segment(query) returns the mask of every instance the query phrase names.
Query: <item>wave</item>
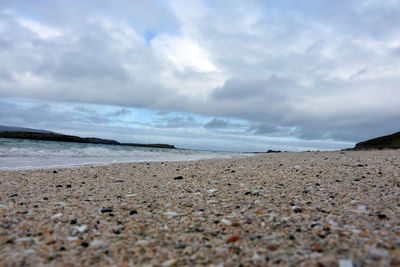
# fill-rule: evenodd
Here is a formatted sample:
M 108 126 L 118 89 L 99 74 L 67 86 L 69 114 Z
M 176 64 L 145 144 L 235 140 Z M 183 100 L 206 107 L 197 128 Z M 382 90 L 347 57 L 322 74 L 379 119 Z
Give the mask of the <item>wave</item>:
M 71 143 L 29 140 L 11 139 L 0 139 L 0 170 L 30 169 L 43 168 L 65 167 L 87 165 L 104 165 L 114 163 L 143 162 L 146 161 L 189 161 L 202 159 L 225 158 L 244 156 L 244 154 L 237 153 L 190 150 L 153 148 L 120 146 Z

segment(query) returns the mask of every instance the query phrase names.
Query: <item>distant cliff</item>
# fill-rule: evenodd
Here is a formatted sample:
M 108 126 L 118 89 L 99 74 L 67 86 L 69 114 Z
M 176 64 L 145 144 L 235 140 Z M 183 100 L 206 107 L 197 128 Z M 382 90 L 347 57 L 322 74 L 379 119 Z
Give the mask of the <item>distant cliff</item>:
M 25 139 L 47 141 L 72 142 L 80 143 L 99 144 L 115 145 L 128 146 L 151 147 L 156 148 L 165 148 L 172 149 L 176 148 L 172 145 L 164 144 L 147 144 L 125 143 L 120 143 L 114 140 L 103 139 L 91 137 L 92 138 L 84 138 L 76 136 L 67 135 L 59 134 L 48 132 L 37 132 L 15 131 L 0 131 L 0 138 L 6 138 Z
M 385 136 L 375 138 L 365 141 L 356 144 L 353 150 L 359 150 L 380 149 L 399 149 L 400 147 L 400 132 L 398 132 L 393 134 Z

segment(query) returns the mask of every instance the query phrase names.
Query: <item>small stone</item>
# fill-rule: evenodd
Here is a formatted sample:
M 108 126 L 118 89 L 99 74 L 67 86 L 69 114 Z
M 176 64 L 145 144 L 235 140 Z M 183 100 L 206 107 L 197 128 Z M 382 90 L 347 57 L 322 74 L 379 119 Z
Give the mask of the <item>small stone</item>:
M 132 215 L 137 214 L 137 211 L 135 210 L 131 210 L 129 213 L 129 215 Z
M 66 188 L 71 188 L 71 184 L 68 184 L 67 183 Z
M 387 250 L 375 248 L 371 248 L 369 251 L 370 255 L 374 258 L 381 258 L 386 257 L 390 254 L 389 253 Z
M 136 241 L 135 245 L 138 246 L 145 246 L 149 245 L 149 241 L 145 240 L 140 240 Z
M 86 231 L 87 227 L 86 225 L 83 225 L 77 228 L 78 232 L 82 233 Z
M 232 224 L 233 223 L 229 220 L 225 219 L 221 219 L 221 223 L 226 224 L 224 225 L 231 226 Z
M 175 180 L 182 180 L 183 178 L 183 176 L 178 176 L 173 178 Z
M 339 262 L 339 267 L 353 267 L 353 263 L 352 260 L 346 259 L 340 259 Z
M 91 247 L 98 249 L 99 248 L 105 248 L 109 245 L 107 243 L 102 240 L 95 240 L 91 243 Z
M 172 259 L 174 258 L 170 259 L 162 263 L 162 266 L 164 267 L 164 266 L 166 267 L 174 265 L 177 261 L 177 259 Z
M 361 205 L 359 206 L 358 206 L 357 210 L 363 212 L 367 211 L 367 207 L 365 205 Z
M 304 210 L 300 207 L 295 206 L 291 208 L 293 209 L 292 210 L 296 213 L 300 213 Z
M 172 217 L 180 215 L 180 214 L 176 212 L 171 212 L 170 211 L 162 213 L 166 216 L 168 216 Z
M 314 251 L 318 252 L 322 252 L 323 248 L 322 245 L 316 243 L 312 243 L 310 246 L 311 250 Z
M 388 219 L 388 217 L 384 214 L 378 213 L 377 215 L 379 219 Z
M 101 213 L 106 213 L 113 212 L 113 208 L 103 208 L 102 210 L 101 208 Z
M 51 219 L 56 219 L 61 217 L 62 215 L 62 213 L 56 213 L 58 214 L 53 214 L 55 215 L 51 216 Z
M 71 225 L 73 225 L 77 224 L 77 219 L 72 219 L 70 222 Z
M 82 247 L 88 247 L 89 245 L 90 244 L 86 241 L 83 241 L 81 244 Z
M 233 243 L 237 242 L 240 238 L 239 236 L 233 236 L 229 237 L 226 241 L 228 243 Z
M 277 245 L 269 245 L 268 244 L 267 249 L 271 251 L 275 251 L 279 248 L 278 247 Z
M 56 174 L 58 172 L 55 170 L 53 170 L 53 173 Z
M 126 181 L 123 180 L 113 180 L 114 183 L 122 183 Z

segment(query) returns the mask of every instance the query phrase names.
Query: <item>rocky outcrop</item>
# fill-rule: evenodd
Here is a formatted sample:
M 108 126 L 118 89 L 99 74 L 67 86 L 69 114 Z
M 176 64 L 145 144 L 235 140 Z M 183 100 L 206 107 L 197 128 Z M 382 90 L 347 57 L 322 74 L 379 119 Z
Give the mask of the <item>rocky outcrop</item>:
M 114 140 L 111 140 L 91 137 L 89 138 L 84 138 L 76 136 L 67 135 L 51 133 L 32 132 L 10 131 L 2 131 L 0 134 L 0 138 L 6 138 L 25 139 L 47 141 L 72 142 L 80 143 L 101 144 L 113 145 L 132 146 L 146 147 L 175 149 L 174 145 L 162 144 L 147 144 L 125 143 L 120 143 Z
M 400 147 L 400 132 L 398 132 L 393 134 L 385 136 L 375 138 L 365 141 L 356 144 L 353 150 L 362 150 L 383 149 L 399 149 Z

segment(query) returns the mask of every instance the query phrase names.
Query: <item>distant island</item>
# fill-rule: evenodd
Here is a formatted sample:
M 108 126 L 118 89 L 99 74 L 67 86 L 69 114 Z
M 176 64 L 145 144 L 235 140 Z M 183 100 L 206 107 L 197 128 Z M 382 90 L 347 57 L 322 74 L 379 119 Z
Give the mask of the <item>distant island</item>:
M 113 140 L 104 139 L 91 137 L 87 138 L 77 137 L 79 136 L 66 135 L 43 130 L 39 130 L 33 129 L 16 127 L 0 126 L 0 138 L 28 139 L 31 140 L 52 141 L 67 142 L 85 143 L 92 144 L 98 144 L 115 145 L 128 146 L 147 147 L 158 148 L 175 149 L 175 145 L 163 144 L 150 144 L 128 143 L 121 143 L 117 141 Z
M 399 149 L 400 147 L 400 132 L 397 132 L 397 133 L 375 138 L 365 141 L 357 143 L 354 148 L 348 150 L 362 150 L 383 149 Z

